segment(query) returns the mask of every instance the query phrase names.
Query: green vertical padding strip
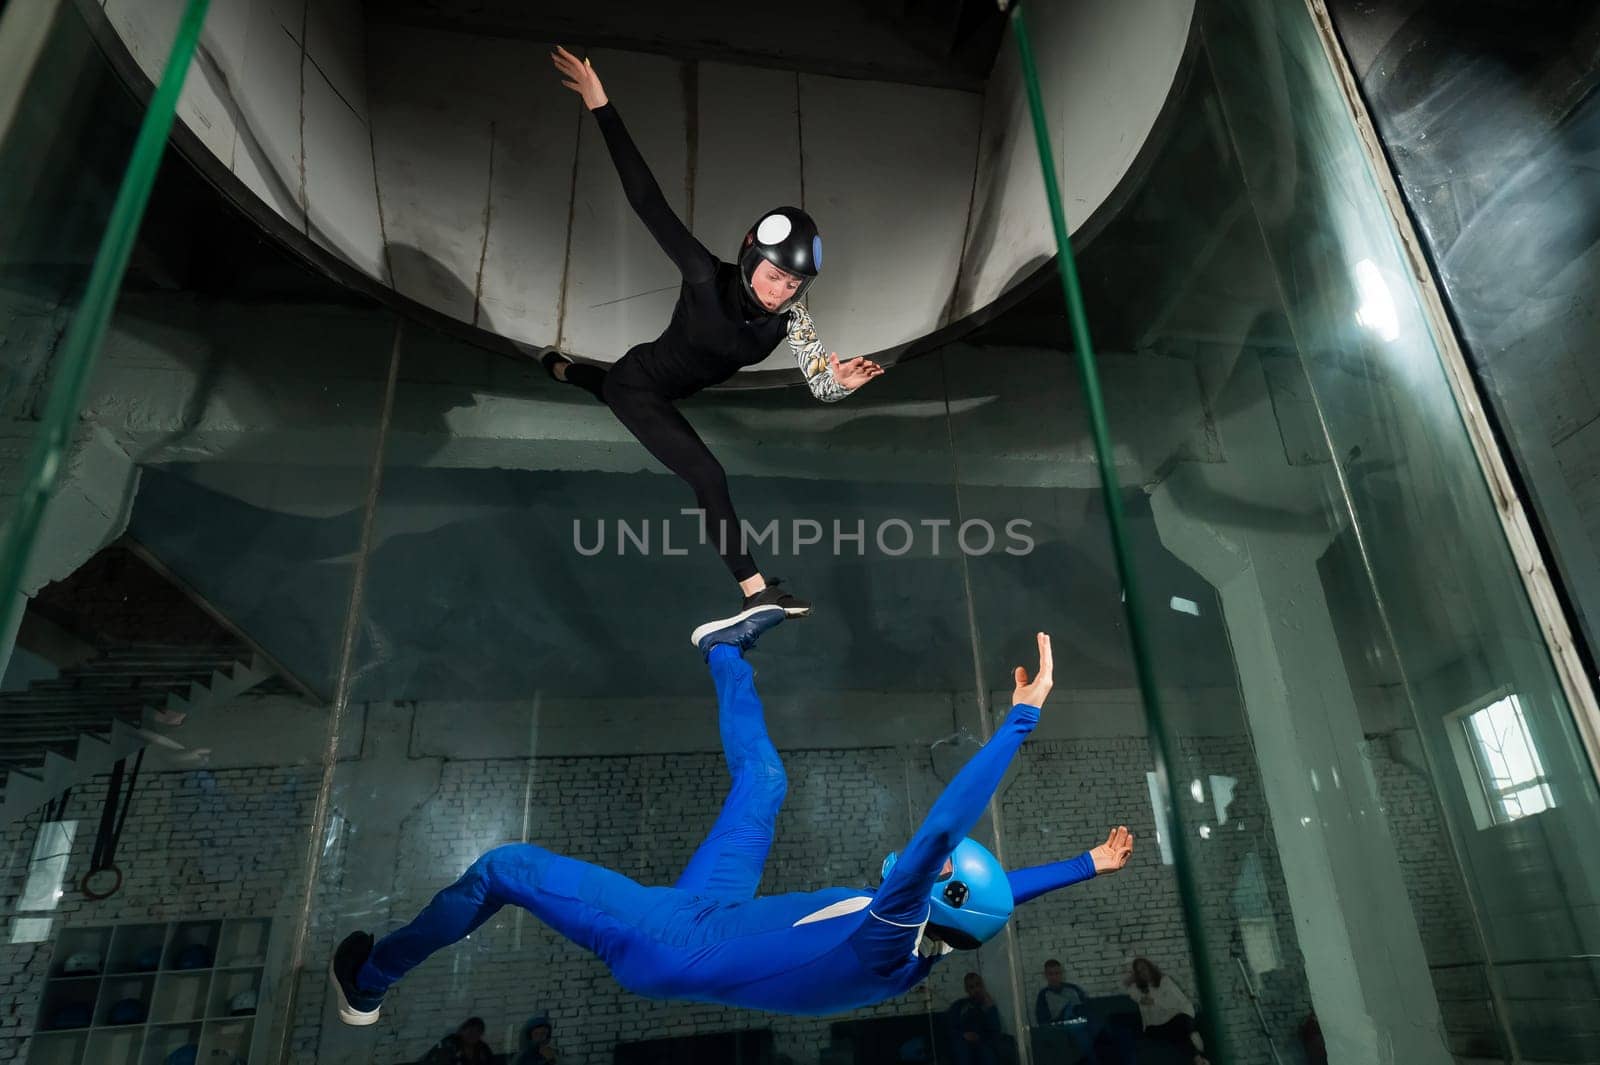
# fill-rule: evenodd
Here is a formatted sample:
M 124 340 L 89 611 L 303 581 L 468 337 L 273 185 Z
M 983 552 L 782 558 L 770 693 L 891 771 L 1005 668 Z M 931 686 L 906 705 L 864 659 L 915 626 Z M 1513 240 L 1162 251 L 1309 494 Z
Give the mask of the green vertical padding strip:
M 1011 19 L 1029 104 L 1058 253 L 1058 268 L 1089 417 L 1116 568 L 1121 587 L 1138 683 L 1141 691 L 1154 758 L 1169 807 L 1169 834 L 1188 945 L 1193 959 L 1201 1013 L 1209 1018 L 1214 1041 L 1206 1055 L 1221 1064 L 1230 1060 L 1222 1026 L 1213 973 L 1202 930 L 1198 891 L 1193 878 L 1185 832 L 1178 816 L 1181 797 L 1174 770 L 1174 750 L 1156 684 L 1137 573 L 1128 546 L 1125 519 L 1096 363 L 1093 354 L 1087 317 L 1067 227 L 1037 72 L 1021 4 L 1012 6 Z
M 21 495 L 4 529 L 0 553 L 0 632 L 9 631 L 20 605 L 17 593 L 42 517 L 58 478 L 67 445 L 112 312 L 174 119 L 176 104 L 200 35 L 210 0 L 188 0 L 164 73 L 143 119 L 100 247 L 93 264 L 82 303 L 70 323 L 62 345 L 60 366 L 26 464 Z

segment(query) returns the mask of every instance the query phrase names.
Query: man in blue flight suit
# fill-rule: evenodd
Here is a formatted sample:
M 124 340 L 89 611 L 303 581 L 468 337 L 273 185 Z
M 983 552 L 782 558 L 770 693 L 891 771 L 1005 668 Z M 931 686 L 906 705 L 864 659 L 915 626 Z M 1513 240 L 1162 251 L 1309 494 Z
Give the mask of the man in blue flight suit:
M 1014 705 L 1001 727 L 950 782 L 904 850 L 886 858 L 878 891 L 842 887 L 759 897 L 755 896 L 787 785 L 784 768 L 766 732 L 763 711 L 743 652 L 787 615 L 775 604 L 696 629 L 691 639 L 706 657 L 719 700 L 719 726 L 733 784 L 717 822 L 673 887 L 646 887 L 621 874 L 524 843 L 491 849 L 429 903 L 413 921 L 376 942 L 366 932 L 354 932 L 340 943 L 330 966 L 341 1021 L 357 1026 L 376 1022 L 384 992 L 429 955 L 466 937 L 508 903 L 520 906 L 603 961 L 624 988 L 646 997 L 710 1002 L 791 1014 L 833 1014 L 893 998 L 924 982 L 936 960 L 953 949 L 974 949 L 1002 930 L 1016 903 L 1126 865 L 1134 840 L 1124 825 L 1113 829 L 1104 843 L 1071 859 L 1007 873 L 988 850 L 965 835 L 978 822 L 1013 757 L 1034 725 L 1054 679 L 1049 636 L 1038 633 L 1039 670 L 1031 682 L 1022 666 L 1015 669 Z

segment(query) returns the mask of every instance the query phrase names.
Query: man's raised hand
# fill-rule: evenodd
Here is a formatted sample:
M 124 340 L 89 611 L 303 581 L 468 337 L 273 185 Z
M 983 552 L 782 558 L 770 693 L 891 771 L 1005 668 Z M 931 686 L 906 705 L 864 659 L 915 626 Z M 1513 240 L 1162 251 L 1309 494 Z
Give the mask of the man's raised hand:
M 1013 695 L 1013 704 L 1024 704 L 1038 707 L 1042 706 L 1053 685 L 1053 663 L 1050 639 L 1047 633 L 1039 632 L 1037 636 L 1039 655 L 1039 666 L 1037 675 L 1031 682 L 1024 667 L 1017 666 L 1014 671 L 1015 689 Z
M 1120 825 L 1110 831 L 1106 842 L 1091 849 L 1090 853 L 1097 875 L 1119 871 L 1128 863 L 1133 849 L 1134 837 L 1126 826 Z

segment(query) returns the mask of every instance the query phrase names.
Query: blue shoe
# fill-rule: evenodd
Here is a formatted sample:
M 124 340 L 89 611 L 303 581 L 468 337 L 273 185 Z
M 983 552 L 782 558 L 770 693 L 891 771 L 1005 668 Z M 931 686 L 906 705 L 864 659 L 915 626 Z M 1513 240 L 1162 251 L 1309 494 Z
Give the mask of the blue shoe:
M 357 975 L 371 953 L 374 941 L 370 933 L 356 932 L 346 937 L 339 945 L 330 964 L 330 975 L 336 996 L 338 1017 L 345 1025 L 366 1026 L 376 1023 L 379 1017 L 382 995 L 362 991 L 357 984 Z
M 705 623 L 696 628 L 691 635 L 691 641 L 707 658 L 712 647 L 718 644 L 729 644 L 744 650 L 751 648 L 760 636 L 785 620 L 788 615 L 783 606 L 768 604 L 746 609 L 734 616 Z

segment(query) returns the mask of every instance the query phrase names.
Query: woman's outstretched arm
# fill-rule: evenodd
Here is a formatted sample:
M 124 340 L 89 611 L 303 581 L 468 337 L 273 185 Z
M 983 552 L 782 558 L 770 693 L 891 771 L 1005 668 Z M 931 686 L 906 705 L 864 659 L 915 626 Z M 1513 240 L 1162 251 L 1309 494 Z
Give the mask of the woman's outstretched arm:
M 851 389 L 845 387 L 836 380 L 829 366 L 828 355 L 818 337 L 812 318 L 805 306 L 797 304 L 788 311 L 789 321 L 786 338 L 804 378 L 813 395 L 822 402 L 836 402 L 851 394 Z
M 828 352 L 818 338 L 815 326 L 807 308 L 798 304 L 789 309 L 787 339 L 808 386 L 815 397 L 823 402 L 835 402 L 846 397 L 873 378 L 884 372 L 880 365 L 863 357 L 840 361 L 836 353 Z
M 562 47 L 552 54 L 553 62 L 564 78 L 563 85 L 579 94 L 600 128 L 629 202 L 661 248 L 675 264 L 686 281 L 694 283 L 710 280 L 715 274 L 716 259 L 691 233 L 671 208 L 588 61 L 578 59 Z

